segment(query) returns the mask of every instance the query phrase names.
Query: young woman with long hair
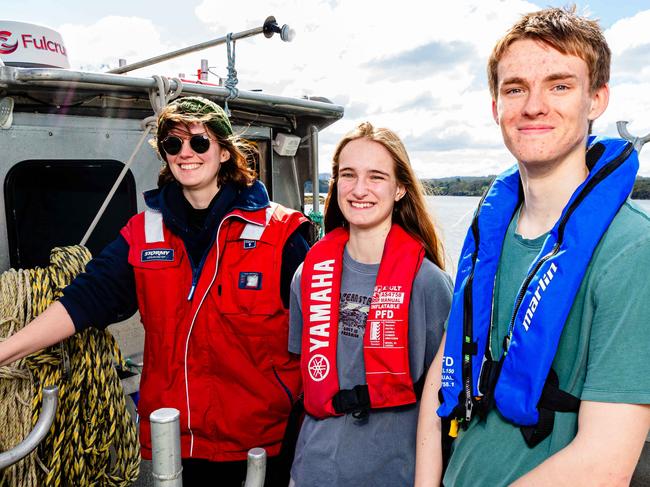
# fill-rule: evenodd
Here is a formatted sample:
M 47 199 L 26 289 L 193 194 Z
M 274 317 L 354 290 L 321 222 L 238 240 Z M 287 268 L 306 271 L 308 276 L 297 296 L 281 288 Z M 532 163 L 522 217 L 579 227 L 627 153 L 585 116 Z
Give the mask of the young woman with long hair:
M 444 271 L 444 255 L 440 238 L 426 209 L 423 188 L 413 171 L 404 145 L 393 131 L 364 122 L 338 142 L 333 158 L 332 177 L 325 207 L 325 237 L 312 248 L 294 277 L 291 297 L 289 350 L 300 355 L 306 415 L 300 434 L 292 471 L 292 482 L 297 486 L 383 486 L 412 485 L 414 476 L 416 424 L 422 384 L 439 343 L 451 301 L 451 279 Z

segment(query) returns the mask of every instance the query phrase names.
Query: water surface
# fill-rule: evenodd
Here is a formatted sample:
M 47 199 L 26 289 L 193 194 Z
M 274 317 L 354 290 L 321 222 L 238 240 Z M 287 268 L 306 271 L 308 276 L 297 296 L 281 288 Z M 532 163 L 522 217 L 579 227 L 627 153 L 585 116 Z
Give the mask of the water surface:
M 447 269 L 452 275 L 455 275 L 458 259 L 466 233 L 472 220 L 473 214 L 477 206 L 480 199 L 479 197 L 445 196 L 428 196 L 426 198 L 429 209 L 436 223 L 442 234 L 446 252 L 447 252 Z M 650 213 L 650 200 L 632 200 L 646 212 Z

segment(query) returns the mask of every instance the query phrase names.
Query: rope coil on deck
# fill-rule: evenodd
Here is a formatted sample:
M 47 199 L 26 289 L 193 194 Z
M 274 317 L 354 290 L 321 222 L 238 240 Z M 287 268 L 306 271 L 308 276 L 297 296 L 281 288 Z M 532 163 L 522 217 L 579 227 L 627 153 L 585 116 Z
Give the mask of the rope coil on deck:
M 32 427 L 32 401 L 34 392 L 31 375 L 26 365 L 26 359 L 22 359 L 9 366 L 0 367 L 0 450 L 5 451 L 14 446 L 29 434 Z M 13 334 L 31 319 L 31 308 L 29 298 L 21 300 L 15 296 L 29 296 L 31 291 L 28 274 L 13 269 L 2 274 L 0 278 L 0 341 Z M 37 483 L 36 466 L 36 454 L 31 454 L 20 462 L 0 472 L 0 486 L 36 487 Z
M 18 463 L 0 472 L 0 486 L 30 487 L 38 485 L 51 486 L 128 486 L 137 478 L 139 469 L 139 450 L 135 426 L 126 408 L 125 398 L 114 364 L 125 365 L 116 342 L 109 332 L 90 328 L 69 338 L 63 343 L 27 357 L 7 367 L 0 367 L 0 450 L 10 449 L 25 438 L 38 418 L 42 401 L 41 389 L 48 385 L 59 385 L 60 402 L 52 429 L 36 451 Z M 17 332 L 62 294 L 62 290 L 75 276 L 83 271 L 91 255 L 83 246 L 52 249 L 50 267 L 30 270 L 10 270 L 0 275 L 0 341 Z

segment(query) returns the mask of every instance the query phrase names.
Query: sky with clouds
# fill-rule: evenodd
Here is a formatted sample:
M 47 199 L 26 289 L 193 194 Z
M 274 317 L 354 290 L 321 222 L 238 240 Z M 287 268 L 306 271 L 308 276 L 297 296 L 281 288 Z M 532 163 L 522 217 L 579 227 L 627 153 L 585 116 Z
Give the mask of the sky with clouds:
M 165 52 L 261 25 L 268 15 L 274 15 L 280 24 L 288 23 L 297 33 L 293 43 L 284 43 L 276 36 L 269 40 L 261 36 L 237 41 L 236 50 L 239 89 L 257 89 L 288 96 L 323 96 L 345 107 L 345 117 L 321 133 L 321 171 L 326 172 L 337 139 L 364 119 L 393 129 L 403 138 L 419 177 L 496 174 L 514 162 L 503 146 L 499 130 L 492 119 L 490 95 L 487 88 L 485 66 L 494 43 L 520 15 L 549 5 L 564 6 L 566 1 L 480 0 L 399 0 L 242 0 L 227 3 L 222 0 L 150 1 L 114 0 L 106 2 L 24 0 L 2 5 L 2 17 L 7 20 L 28 21 L 53 28 L 62 33 L 73 67 L 99 71 L 117 66 L 119 57 L 133 62 Z M 650 0 L 585 0 L 576 2 L 579 11 L 600 20 L 613 53 L 610 106 L 594 127 L 596 133 L 616 136 L 616 120 L 630 120 L 629 130 L 635 135 L 650 133 Z M 140 76 L 159 74 L 171 76 L 195 73 L 202 57 L 208 59 L 213 72 L 226 77 L 226 46 L 218 46 L 133 73 Z M 641 154 L 641 175 L 650 176 L 650 146 Z

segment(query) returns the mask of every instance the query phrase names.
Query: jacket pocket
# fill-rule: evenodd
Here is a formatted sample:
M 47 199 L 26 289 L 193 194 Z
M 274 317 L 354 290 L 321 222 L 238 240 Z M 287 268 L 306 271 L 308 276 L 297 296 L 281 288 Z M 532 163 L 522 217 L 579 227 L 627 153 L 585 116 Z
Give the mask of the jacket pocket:
M 191 271 L 187 265 L 183 265 L 185 258 L 183 253 L 171 247 L 143 249 L 131 252 L 129 256 L 129 263 L 133 266 L 139 307 L 143 323 L 146 327 L 148 321 L 154 320 L 158 321 L 163 320 L 167 322 L 183 310 L 191 282 Z M 167 330 L 157 330 L 163 332 Z
M 222 257 L 217 280 L 210 293 L 218 308 L 232 327 L 232 332 L 250 335 L 265 335 L 277 333 L 277 315 L 284 312 L 280 296 L 279 283 L 279 276 L 281 249 L 276 249 L 273 244 L 257 240 L 254 248 L 244 249 L 245 240 L 228 241 L 228 246 Z

